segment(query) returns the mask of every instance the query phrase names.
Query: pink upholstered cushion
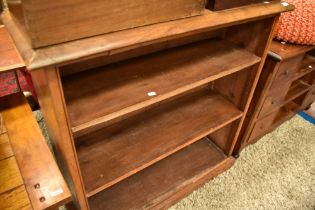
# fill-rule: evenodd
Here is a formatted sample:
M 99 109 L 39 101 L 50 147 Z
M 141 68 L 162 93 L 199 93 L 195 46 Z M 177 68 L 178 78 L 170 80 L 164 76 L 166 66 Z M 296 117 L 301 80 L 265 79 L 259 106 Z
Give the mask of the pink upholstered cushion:
M 301 44 L 311 45 L 315 45 L 315 0 L 288 0 L 286 1 L 292 4 L 297 8 L 293 12 L 283 13 L 280 18 L 279 23 L 276 29 L 275 35 L 277 39 L 292 43 Z

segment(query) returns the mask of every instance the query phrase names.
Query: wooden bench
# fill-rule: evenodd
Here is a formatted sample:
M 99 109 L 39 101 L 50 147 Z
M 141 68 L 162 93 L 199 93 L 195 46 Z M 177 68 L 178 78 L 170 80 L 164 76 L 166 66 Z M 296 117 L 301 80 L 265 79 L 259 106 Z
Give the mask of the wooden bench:
M 71 201 L 71 195 L 62 175 L 48 146 L 32 113 L 30 108 L 21 92 L 16 94 L 0 98 L 0 209 L 20 210 L 29 209 L 55 209 Z

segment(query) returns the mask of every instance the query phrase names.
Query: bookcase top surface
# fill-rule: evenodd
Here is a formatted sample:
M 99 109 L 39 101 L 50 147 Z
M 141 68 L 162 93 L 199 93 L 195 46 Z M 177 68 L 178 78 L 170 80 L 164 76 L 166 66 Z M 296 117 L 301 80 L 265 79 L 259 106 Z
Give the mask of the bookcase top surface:
M 53 65 L 63 65 L 69 63 L 73 63 L 79 60 L 87 59 L 99 56 L 104 56 L 126 51 L 131 49 L 181 37 L 206 31 L 214 30 L 239 24 L 271 17 L 281 13 L 293 10 L 294 6 L 290 4 L 284 4 L 277 2 L 267 4 L 263 3 L 215 12 L 208 11 L 204 14 L 200 16 L 146 26 L 96 36 L 41 48 L 36 49 L 32 49 L 31 45 L 27 37 L 26 33 L 8 10 L 2 13 L 2 19 L 8 30 L 12 36 L 26 64 L 28 70 L 33 70 Z
M 303 54 L 314 49 L 315 49 L 315 46 L 302 45 L 296 44 L 292 44 L 284 42 L 279 42 L 281 41 L 274 40 L 271 45 L 269 54 L 278 60 L 286 60 L 286 59 L 294 57 L 298 55 Z

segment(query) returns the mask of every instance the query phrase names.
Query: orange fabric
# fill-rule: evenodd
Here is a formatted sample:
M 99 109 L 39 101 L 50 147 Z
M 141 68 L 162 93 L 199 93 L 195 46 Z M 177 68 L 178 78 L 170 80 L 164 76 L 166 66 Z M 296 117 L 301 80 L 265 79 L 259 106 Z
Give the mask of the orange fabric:
M 280 40 L 292 43 L 299 44 L 311 45 L 315 45 L 315 0 L 286 0 L 295 6 L 295 10 L 291 12 L 281 14 L 278 25 L 275 32 L 275 37 Z

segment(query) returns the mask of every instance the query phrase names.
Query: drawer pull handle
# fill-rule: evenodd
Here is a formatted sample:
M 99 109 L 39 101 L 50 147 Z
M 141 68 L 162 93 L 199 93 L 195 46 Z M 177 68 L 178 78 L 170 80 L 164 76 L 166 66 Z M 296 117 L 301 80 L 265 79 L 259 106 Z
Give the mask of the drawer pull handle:
M 289 74 L 289 70 L 285 70 L 285 74 L 288 78 Z

